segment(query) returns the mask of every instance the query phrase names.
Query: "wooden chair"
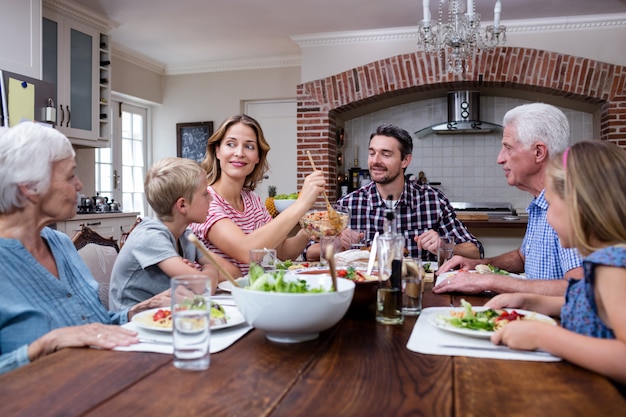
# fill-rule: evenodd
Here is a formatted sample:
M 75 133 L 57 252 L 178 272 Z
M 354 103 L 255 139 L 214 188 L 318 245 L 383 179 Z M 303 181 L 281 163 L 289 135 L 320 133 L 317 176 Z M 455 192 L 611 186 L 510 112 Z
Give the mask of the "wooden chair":
M 109 290 L 111 274 L 113 266 L 119 252 L 119 247 L 116 240 L 112 237 L 106 238 L 97 233 L 87 226 L 81 225 L 81 228 L 72 238 L 75 247 L 99 284 L 99 299 L 108 311 Z
M 128 237 L 130 234 L 138 224 L 142 221 L 142 217 L 137 217 L 137 218 L 135 222 L 131 227 L 128 232 L 124 232 L 123 228 L 124 227 L 120 226 L 121 230 L 121 235 L 119 243 L 119 248 L 121 249 L 126 241 Z

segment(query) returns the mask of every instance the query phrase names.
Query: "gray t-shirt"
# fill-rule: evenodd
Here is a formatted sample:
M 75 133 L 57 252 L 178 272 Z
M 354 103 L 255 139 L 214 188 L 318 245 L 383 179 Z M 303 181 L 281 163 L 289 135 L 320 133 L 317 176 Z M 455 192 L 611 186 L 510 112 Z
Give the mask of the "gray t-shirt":
M 182 255 L 177 252 L 174 237 L 167 227 L 160 220 L 153 218 L 144 218 L 142 222 L 138 224 L 128 238 L 121 250 L 113 267 L 109 295 L 110 309 L 114 311 L 130 307 L 170 288 L 170 277 L 161 270 L 157 264 L 169 258 L 181 256 L 186 259 L 196 262 L 202 255 L 192 243 L 188 241 L 187 236 L 193 233 L 190 229 L 185 230 L 179 241 Z

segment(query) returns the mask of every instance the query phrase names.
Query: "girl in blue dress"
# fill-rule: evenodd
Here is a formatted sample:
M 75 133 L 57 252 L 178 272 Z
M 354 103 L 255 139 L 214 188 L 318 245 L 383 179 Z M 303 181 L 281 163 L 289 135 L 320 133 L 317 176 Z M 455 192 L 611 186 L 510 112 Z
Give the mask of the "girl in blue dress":
M 485 305 L 492 308 L 521 308 L 561 318 L 561 327 L 529 320 L 511 322 L 492 336 L 492 343 L 509 345 L 513 349 L 546 351 L 575 364 L 606 376 L 622 385 L 626 385 L 626 191 L 626 151 L 610 142 L 598 141 L 584 141 L 576 144 L 552 160 L 546 172 L 546 198 L 549 203 L 547 219 L 558 234 L 563 247 L 576 247 L 584 258 L 584 277 L 581 281 L 571 280 L 564 297 L 520 293 L 502 294 L 492 299 Z

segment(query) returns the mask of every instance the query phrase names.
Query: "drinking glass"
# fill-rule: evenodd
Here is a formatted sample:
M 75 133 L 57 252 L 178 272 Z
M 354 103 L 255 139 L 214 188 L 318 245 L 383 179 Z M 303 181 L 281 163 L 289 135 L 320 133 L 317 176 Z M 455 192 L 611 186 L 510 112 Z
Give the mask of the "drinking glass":
M 171 278 L 171 307 L 173 322 L 173 328 L 174 366 L 180 369 L 197 371 L 209 369 L 210 361 L 210 317 L 211 295 L 211 278 L 204 275 L 183 275 Z
M 340 249 L 340 238 L 337 236 L 324 236 L 320 238 L 320 266 L 328 266 L 328 261 L 326 258 L 326 252 L 328 247 L 331 246 L 333 247 L 333 254 L 339 253 Z
M 262 267 L 265 272 L 272 271 L 276 269 L 277 258 L 277 254 L 275 249 L 270 249 L 265 248 L 261 249 L 254 249 L 250 250 L 249 255 L 250 265 L 256 264 Z
M 454 246 L 454 240 L 452 236 L 441 236 L 440 239 L 438 249 L 438 266 L 439 268 L 448 260 L 453 256 Z
M 366 243 L 365 236 L 366 235 L 365 230 L 354 230 L 354 232 L 358 233 L 359 237 L 359 239 L 357 242 L 351 243 L 350 249 L 361 250 L 362 250 L 366 247 Z
M 377 240 L 378 271 L 379 283 L 379 287 L 377 291 L 376 322 L 383 324 L 402 324 L 404 319 L 402 312 L 402 291 L 401 287 L 402 265 L 404 242 L 403 236 L 399 235 L 380 235 Z
M 420 315 L 422 308 L 423 280 L 425 275 L 421 259 L 404 258 L 402 268 L 402 313 L 405 315 Z

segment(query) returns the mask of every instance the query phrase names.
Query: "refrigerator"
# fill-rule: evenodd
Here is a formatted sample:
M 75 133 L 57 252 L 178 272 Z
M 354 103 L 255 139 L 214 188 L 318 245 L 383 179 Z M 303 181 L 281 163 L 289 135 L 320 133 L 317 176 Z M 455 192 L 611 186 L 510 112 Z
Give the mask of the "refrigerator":
M 35 121 L 48 124 L 54 126 L 56 123 L 56 87 L 54 84 L 0 69 L 0 126 L 6 127 L 10 127 L 23 121 Z

